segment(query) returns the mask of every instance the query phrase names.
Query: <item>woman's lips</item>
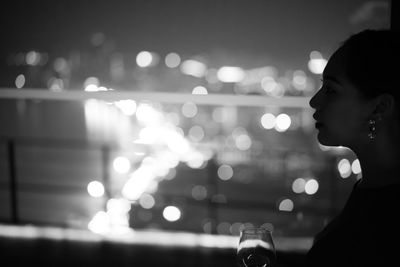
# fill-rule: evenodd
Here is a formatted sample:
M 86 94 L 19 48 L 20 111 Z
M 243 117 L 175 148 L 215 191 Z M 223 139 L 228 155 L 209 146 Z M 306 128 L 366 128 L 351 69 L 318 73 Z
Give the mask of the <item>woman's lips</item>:
M 320 128 L 323 127 L 323 124 L 319 122 L 316 122 L 315 125 L 316 128 Z

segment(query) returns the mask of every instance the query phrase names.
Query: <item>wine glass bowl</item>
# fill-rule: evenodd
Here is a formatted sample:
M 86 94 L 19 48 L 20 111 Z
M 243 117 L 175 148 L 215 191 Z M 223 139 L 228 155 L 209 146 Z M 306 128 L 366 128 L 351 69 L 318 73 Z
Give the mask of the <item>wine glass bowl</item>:
M 265 228 L 244 228 L 240 233 L 240 237 L 239 244 L 237 250 L 237 263 L 239 267 L 276 267 L 276 253 L 271 231 Z

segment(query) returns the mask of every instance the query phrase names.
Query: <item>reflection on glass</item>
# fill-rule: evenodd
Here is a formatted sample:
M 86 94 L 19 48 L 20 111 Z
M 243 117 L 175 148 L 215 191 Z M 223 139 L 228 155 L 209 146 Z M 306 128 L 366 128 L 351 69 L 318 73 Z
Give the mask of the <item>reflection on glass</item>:
M 275 246 L 274 245 L 271 231 L 265 228 L 246 228 L 241 231 L 239 245 L 237 251 L 237 263 L 239 267 L 273 267 L 277 265 Z

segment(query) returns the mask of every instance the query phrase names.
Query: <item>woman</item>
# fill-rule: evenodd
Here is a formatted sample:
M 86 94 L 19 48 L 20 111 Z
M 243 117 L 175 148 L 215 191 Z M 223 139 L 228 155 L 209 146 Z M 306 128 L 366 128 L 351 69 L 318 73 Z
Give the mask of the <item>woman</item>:
M 355 153 L 361 164 L 362 178 L 355 185 L 341 213 L 329 223 L 325 229 L 316 236 L 314 243 L 307 255 L 307 266 L 399 266 L 400 250 L 400 172 L 400 68 L 400 43 L 398 33 L 387 30 L 366 30 L 349 37 L 331 57 L 323 73 L 323 85 L 310 101 L 310 106 L 315 110 L 314 117 L 320 143 L 327 146 L 344 146 L 349 148 Z

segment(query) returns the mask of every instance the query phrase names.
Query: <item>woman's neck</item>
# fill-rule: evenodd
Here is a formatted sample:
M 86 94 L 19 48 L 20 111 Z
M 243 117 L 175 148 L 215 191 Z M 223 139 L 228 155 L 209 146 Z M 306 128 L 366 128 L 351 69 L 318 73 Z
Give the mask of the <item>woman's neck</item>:
M 399 145 L 397 142 L 392 143 L 387 140 L 389 139 L 379 138 L 369 145 L 359 149 L 355 152 L 360 162 L 362 171 L 362 180 L 359 185 L 362 187 L 380 187 L 395 184 L 400 184 L 400 177 L 399 173 L 400 167 L 400 153 L 398 149 Z

